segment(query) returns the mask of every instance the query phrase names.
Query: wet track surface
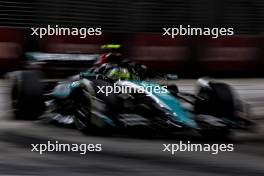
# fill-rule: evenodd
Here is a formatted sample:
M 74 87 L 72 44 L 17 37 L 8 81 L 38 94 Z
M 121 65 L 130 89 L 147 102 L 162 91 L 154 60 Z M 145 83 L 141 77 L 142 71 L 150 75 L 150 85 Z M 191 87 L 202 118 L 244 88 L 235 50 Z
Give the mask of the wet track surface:
M 4 81 L 0 81 L 0 175 L 145 175 L 199 175 L 203 176 L 212 175 L 246 175 L 250 176 L 257 175 L 264 175 L 264 88 L 264 79 L 237 79 L 224 81 L 231 84 L 238 90 L 240 97 L 252 106 L 258 128 L 255 133 L 236 132 L 230 140 L 225 142 L 234 144 L 234 152 L 221 152 L 217 155 L 213 155 L 208 152 L 178 152 L 174 155 L 162 151 L 164 143 L 178 143 L 179 140 L 189 140 L 193 143 L 208 143 L 202 138 L 188 134 L 180 134 L 174 137 L 166 138 L 162 137 L 142 139 L 123 136 L 99 137 L 101 136 L 86 136 L 74 129 L 53 126 L 44 124 L 39 122 L 25 121 L 18 121 L 12 120 L 12 113 L 9 105 L 8 92 L 9 90 L 8 83 Z M 102 143 L 103 152 L 90 152 L 85 155 L 81 155 L 76 152 L 52 152 L 41 155 L 36 152 L 31 152 L 31 143 L 47 143 L 48 140 L 53 141 L 58 141 L 62 143 L 87 143 Z M 194 80 L 184 80 L 178 82 L 181 91 L 193 92 Z M 210 143 L 224 143 L 220 141 L 211 141 Z

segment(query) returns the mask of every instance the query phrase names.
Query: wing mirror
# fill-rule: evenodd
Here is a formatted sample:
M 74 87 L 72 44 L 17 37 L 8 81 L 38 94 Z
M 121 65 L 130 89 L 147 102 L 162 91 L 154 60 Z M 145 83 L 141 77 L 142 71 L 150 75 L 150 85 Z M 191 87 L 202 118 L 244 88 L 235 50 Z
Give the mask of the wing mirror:
M 178 79 L 178 75 L 176 74 L 166 74 L 165 77 L 165 79 L 170 80 L 177 80 Z

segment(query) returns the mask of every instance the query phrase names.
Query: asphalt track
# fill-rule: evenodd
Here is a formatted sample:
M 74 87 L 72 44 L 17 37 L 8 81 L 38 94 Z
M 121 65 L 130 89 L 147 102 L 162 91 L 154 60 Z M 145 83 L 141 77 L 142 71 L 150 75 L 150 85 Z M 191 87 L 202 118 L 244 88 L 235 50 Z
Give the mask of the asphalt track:
M 224 81 L 234 86 L 237 90 L 239 95 L 246 103 L 250 104 L 255 115 L 254 120 L 258 126 L 254 133 L 236 132 L 230 141 L 224 141 L 227 143 L 233 143 L 235 148 L 234 152 L 221 152 L 217 155 L 213 155 L 207 152 L 178 152 L 174 155 L 162 151 L 164 143 L 177 143 L 181 140 L 189 140 L 193 143 L 208 143 L 198 136 L 193 136 L 190 134 L 182 134 L 172 137 L 142 138 L 131 137 L 122 135 L 105 137 L 95 136 L 86 136 L 74 129 L 49 125 L 36 121 L 18 121 L 12 120 L 12 113 L 9 105 L 10 103 L 8 96 L 9 87 L 7 82 L 3 80 L 0 81 L 0 175 L 113 175 L 117 176 L 136 175 L 149 176 L 164 175 L 199 175 L 204 176 L 211 175 L 215 176 L 220 175 L 245 176 L 264 175 L 264 87 L 264 79 L 228 79 Z M 103 147 L 103 151 L 99 152 L 91 152 L 81 156 L 79 153 L 63 152 L 52 152 L 41 155 L 36 152 L 31 152 L 31 143 L 47 143 L 48 140 L 53 141 L 58 141 L 62 143 L 101 143 Z M 177 82 L 182 91 L 193 92 L 194 80 L 181 80 Z M 209 143 L 224 143 L 220 141 L 212 141 Z

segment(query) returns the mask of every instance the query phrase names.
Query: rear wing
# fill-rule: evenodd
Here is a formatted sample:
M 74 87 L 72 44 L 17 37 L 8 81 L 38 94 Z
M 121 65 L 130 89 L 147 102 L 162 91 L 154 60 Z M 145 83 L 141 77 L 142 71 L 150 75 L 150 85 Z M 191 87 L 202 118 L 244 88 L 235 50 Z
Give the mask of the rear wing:
M 33 52 L 26 52 L 25 55 L 26 61 L 24 65 L 24 69 L 35 70 L 39 70 L 48 78 L 62 78 L 73 75 L 91 68 L 96 61 L 99 56 L 99 54 L 92 54 L 70 53 L 55 53 Z
M 69 53 L 53 53 L 35 52 L 27 52 L 26 54 L 25 52 L 26 58 L 30 61 L 96 61 L 98 57 L 98 54 L 87 54 L 73 53 L 67 54 Z

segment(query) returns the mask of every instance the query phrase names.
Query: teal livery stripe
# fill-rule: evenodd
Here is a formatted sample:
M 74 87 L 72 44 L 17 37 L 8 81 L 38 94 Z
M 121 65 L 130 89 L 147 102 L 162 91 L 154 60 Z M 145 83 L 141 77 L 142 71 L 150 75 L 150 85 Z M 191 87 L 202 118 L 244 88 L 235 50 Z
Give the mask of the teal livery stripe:
M 194 128 L 198 128 L 198 126 L 191 115 L 185 110 L 183 108 L 177 99 L 167 91 L 165 92 L 154 92 L 154 87 L 160 86 L 158 87 L 162 88 L 161 87 L 159 84 L 149 83 L 151 82 L 137 81 L 128 81 L 126 82 L 132 86 L 137 87 L 141 86 L 140 87 L 142 88 L 143 87 L 147 94 L 152 98 L 160 105 L 170 111 L 173 119 L 174 120 L 178 122 L 182 123 L 190 127 Z M 132 83 L 133 85 L 130 84 Z

